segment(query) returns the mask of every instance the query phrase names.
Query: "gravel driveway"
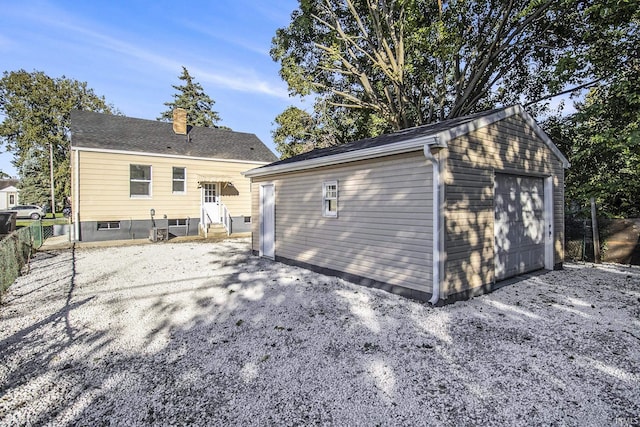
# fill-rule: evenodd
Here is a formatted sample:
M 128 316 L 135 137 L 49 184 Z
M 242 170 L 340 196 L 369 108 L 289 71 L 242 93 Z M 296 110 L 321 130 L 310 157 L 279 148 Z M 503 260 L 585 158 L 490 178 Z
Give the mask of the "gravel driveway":
M 219 425 L 562 425 L 640 425 L 640 268 L 567 264 L 563 270 L 532 277 L 484 296 L 438 308 L 249 255 L 246 239 L 219 243 L 178 243 L 37 253 L 29 274 L 21 277 L 8 291 L 0 308 L 0 425 L 159 425 L 182 424 Z

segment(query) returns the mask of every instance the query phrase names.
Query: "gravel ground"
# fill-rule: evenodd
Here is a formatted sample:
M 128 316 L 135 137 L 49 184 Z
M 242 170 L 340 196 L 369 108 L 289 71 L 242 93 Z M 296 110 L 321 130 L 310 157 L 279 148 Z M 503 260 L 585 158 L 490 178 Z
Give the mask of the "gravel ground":
M 439 308 L 249 255 L 246 239 L 219 243 L 176 243 L 38 253 L 32 262 L 30 273 L 19 278 L 4 297 L 0 312 L 0 425 L 168 425 L 179 424 L 226 425 L 572 425 L 581 426 L 640 425 L 640 269 L 614 265 L 565 264 L 565 269 L 529 278 L 485 296 Z

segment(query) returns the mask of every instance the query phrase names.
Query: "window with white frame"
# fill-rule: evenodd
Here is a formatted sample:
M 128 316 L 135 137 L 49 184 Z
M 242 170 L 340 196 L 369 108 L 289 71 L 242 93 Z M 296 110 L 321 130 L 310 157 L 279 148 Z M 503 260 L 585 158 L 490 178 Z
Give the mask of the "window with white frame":
M 151 197 L 151 165 L 142 165 L 130 164 L 130 197 Z
M 185 218 L 183 219 L 168 219 L 168 226 L 186 226 L 187 224 L 187 219 Z
M 118 221 L 108 221 L 104 222 L 98 222 L 97 225 L 97 230 L 119 230 L 120 228 L 120 222 Z
M 173 193 L 186 193 L 186 168 L 182 167 L 173 167 L 172 178 L 172 189 Z
M 323 216 L 328 217 L 337 217 L 338 211 L 338 181 L 327 181 L 323 183 Z

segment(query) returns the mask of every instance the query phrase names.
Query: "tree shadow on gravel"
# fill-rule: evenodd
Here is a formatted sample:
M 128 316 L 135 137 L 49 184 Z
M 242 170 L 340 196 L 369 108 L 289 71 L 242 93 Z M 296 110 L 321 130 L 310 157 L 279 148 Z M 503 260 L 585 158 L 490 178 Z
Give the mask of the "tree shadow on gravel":
M 49 390 L 44 384 L 55 378 L 73 370 L 74 366 L 65 362 L 65 353 L 79 342 L 91 343 L 94 348 L 106 345 L 109 339 L 106 333 L 89 331 L 81 325 L 76 325 L 70 318 L 71 313 L 90 303 L 93 297 L 74 300 L 73 295 L 75 287 L 75 249 L 66 254 L 61 252 L 41 252 L 37 254 L 38 264 L 34 263 L 34 267 L 30 274 L 41 277 L 33 282 L 32 289 L 22 293 L 16 292 L 12 293 L 11 304 L 28 296 L 38 295 L 35 305 L 31 311 L 33 322 L 2 337 L 0 341 L 0 358 L 3 362 L 0 389 L 0 401 L 11 399 L 18 407 L 48 400 Z M 38 425 L 50 421 L 57 410 L 52 413 L 47 411 L 31 414 L 28 424 Z M 0 420 L 11 420 L 11 408 L 0 406 Z M 55 271 L 57 278 L 53 281 L 49 271 Z M 7 306 L 2 310 L 10 310 L 9 300 Z M 48 313 L 43 317 L 38 315 L 44 311 Z M 70 389 L 76 385 L 69 385 Z M 73 392 L 70 396 L 73 401 Z
M 45 348 L 40 354 L 49 358 L 31 368 L 40 372 L 7 390 L 7 395 L 41 376 L 61 397 L 42 409 L 30 409 L 37 423 L 76 425 L 118 424 L 122 425 L 219 424 L 229 425 L 302 424 L 413 424 L 436 425 L 484 424 L 571 425 L 597 424 L 638 418 L 637 393 L 631 386 L 638 381 L 638 345 L 606 311 L 586 317 L 564 311 L 553 304 L 588 303 L 589 287 L 571 289 L 571 269 L 527 280 L 494 293 L 438 309 L 377 290 L 364 288 L 333 278 L 251 256 L 246 248 L 222 244 L 213 246 L 207 267 L 212 273 L 204 278 L 199 270 L 173 284 L 158 275 L 146 277 L 147 283 L 133 283 L 130 292 L 116 279 L 113 300 L 99 288 L 102 306 L 115 323 L 95 331 L 96 324 L 76 325 L 70 320 L 75 342 L 87 343 L 70 355 Z M 84 295 L 76 301 L 71 295 L 66 313 L 83 310 L 99 301 Z M 127 321 L 142 324 L 143 335 L 122 339 Z M 64 327 L 42 332 L 42 340 L 64 334 Z M 65 316 L 55 314 L 39 323 L 64 323 Z M 611 336 L 604 353 L 596 347 L 607 333 Z M 585 272 L 585 278 L 595 284 L 601 279 Z M 623 292 L 640 291 L 634 281 Z M 232 264 L 218 259 L 228 251 Z M 16 379 L 25 372 L 21 367 L 12 373 Z M 44 325 L 34 325 L 34 330 L 44 329 Z

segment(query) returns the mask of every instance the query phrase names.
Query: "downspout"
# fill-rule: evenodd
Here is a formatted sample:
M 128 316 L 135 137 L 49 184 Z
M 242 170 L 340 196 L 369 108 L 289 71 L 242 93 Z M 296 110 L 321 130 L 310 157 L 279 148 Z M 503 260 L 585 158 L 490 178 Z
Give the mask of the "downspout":
M 73 169 L 74 179 L 74 184 L 75 190 L 73 200 L 73 206 L 72 208 L 73 212 L 74 228 L 74 241 L 79 241 L 80 232 L 79 215 L 79 196 L 80 198 L 79 189 L 79 150 L 75 150 Z
M 433 232 L 432 275 L 433 279 L 432 290 L 432 298 L 428 301 L 434 305 L 439 301 L 440 295 L 440 242 L 441 238 L 440 233 L 441 224 L 440 209 L 440 163 L 430 150 L 434 149 L 436 153 L 443 147 L 433 146 L 426 144 L 423 149 L 425 157 L 432 162 L 433 203 Z

